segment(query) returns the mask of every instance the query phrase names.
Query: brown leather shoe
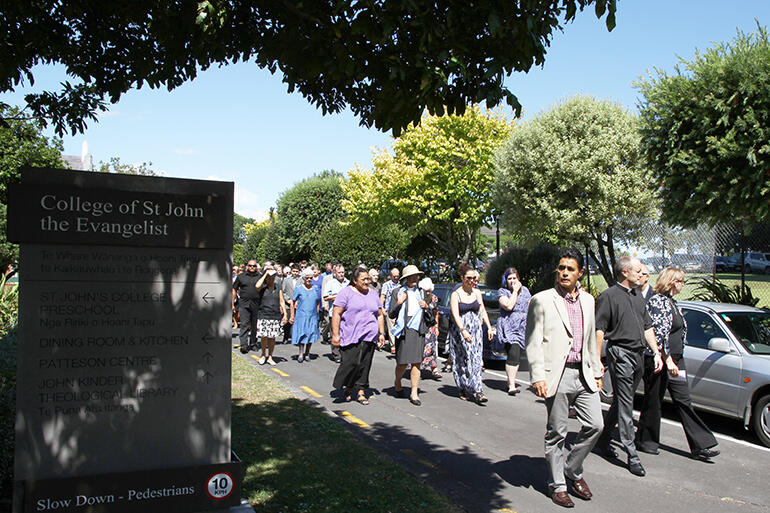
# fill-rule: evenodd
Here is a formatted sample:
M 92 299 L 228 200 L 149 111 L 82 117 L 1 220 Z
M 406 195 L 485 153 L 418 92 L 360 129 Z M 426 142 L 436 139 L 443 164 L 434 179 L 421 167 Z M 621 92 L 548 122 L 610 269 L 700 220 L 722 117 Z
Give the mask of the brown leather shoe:
M 587 484 L 583 478 L 576 480 L 567 479 L 568 485 L 571 485 L 573 495 L 574 495 L 584 500 L 590 500 L 592 497 L 592 493 L 589 488 Z
M 570 508 L 574 507 L 574 503 L 566 492 L 553 492 L 552 497 L 552 501 L 556 504 L 566 508 Z

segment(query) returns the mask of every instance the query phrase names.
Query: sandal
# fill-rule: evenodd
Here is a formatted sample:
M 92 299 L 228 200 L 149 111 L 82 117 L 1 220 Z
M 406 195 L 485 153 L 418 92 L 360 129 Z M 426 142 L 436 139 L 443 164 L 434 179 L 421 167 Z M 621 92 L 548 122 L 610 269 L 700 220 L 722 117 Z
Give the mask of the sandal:
M 474 399 L 476 403 L 480 405 L 487 402 L 489 400 L 481 392 L 477 392 L 474 396 Z
M 345 401 L 348 402 L 352 401 L 352 396 L 353 390 L 351 389 L 347 389 L 346 391 L 345 389 L 344 395 Z
M 434 368 L 431 373 L 431 377 L 436 380 L 441 380 L 443 376 L 436 368 Z
M 366 396 L 362 394 L 357 397 L 356 401 L 362 405 L 369 405 L 370 403 Z

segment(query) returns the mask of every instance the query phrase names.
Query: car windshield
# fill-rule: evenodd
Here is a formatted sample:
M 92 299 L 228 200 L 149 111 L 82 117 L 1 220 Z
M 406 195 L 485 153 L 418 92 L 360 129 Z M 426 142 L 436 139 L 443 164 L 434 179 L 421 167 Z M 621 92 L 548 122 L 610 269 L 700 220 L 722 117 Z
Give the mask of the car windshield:
M 766 354 L 770 355 L 770 312 L 732 312 L 721 314 L 722 319 L 736 337 L 749 352 L 753 354 Z

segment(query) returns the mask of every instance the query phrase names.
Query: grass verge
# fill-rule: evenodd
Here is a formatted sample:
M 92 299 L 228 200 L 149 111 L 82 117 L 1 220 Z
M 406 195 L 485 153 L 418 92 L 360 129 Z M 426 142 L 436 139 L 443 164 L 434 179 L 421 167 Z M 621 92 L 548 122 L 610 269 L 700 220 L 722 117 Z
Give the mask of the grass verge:
M 397 464 L 369 447 L 319 409 L 292 396 L 286 389 L 233 354 L 232 367 L 232 447 L 244 463 L 243 496 L 252 504 L 256 512 L 353 512 L 372 513 L 428 511 L 457 512 L 462 511 L 433 489 L 418 480 Z

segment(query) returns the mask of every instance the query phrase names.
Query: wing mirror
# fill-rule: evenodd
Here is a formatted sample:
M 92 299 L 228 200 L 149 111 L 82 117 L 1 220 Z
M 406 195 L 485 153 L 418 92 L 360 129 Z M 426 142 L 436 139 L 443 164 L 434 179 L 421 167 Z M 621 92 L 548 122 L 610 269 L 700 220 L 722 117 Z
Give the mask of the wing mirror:
M 731 353 L 731 346 L 728 338 L 716 337 L 710 339 L 708 343 L 708 349 L 714 351 L 724 353 Z

